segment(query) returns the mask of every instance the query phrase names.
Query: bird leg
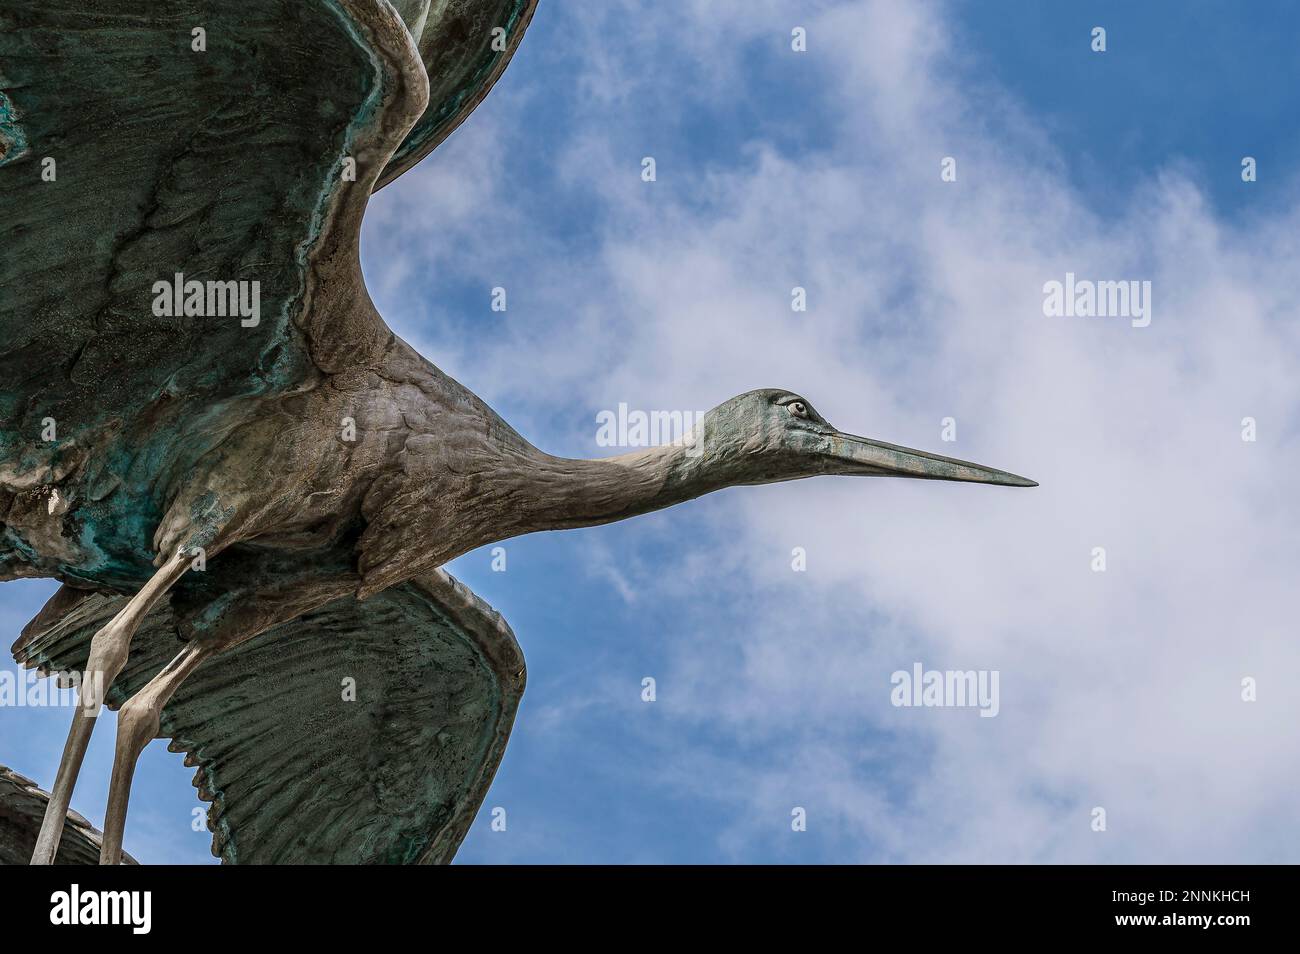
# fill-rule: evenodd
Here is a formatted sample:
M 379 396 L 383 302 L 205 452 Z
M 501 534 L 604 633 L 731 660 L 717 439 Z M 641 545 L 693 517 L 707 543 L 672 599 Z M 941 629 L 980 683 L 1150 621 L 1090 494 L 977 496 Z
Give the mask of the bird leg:
M 53 865 L 72 794 L 96 720 L 101 710 L 107 689 L 126 664 L 131 639 L 140 624 L 157 602 L 188 568 L 190 559 L 179 548 L 173 557 L 161 567 L 119 613 L 92 638 L 88 663 L 79 687 L 79 699 L 32 858 L 31 864 Z
M 188 645 L 162 670 L 133 696 L 122 705 L 118 715 L 118 734 L 103 833 L 100 865 L 120 865 L 123 836 L 132 779 L 137 760 L 144 748 L 157 734 L 162 710 L 182 683 L 217 648 L 211 644 L 194 642 Z

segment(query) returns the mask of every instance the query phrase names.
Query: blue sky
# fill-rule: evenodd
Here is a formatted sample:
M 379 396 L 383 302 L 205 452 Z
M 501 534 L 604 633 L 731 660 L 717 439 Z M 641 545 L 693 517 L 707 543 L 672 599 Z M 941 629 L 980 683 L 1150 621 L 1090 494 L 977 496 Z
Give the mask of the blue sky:
M 373 297 L 393 327 L 549 452 L 597 457 L 595 415 L 624 401 L 643 409 L 705 409 L 751 387 L 792 387 L 844 430 L 979 461 L 1039 479 L 1038 491 L 842 479 L 728 491 L 622 525 L 508 541 L 506 573 L 477 551 L 449 568 L 509 619 L 528 658 L 529 682 L 511 743 L 484 807 L 507 809 L 507 831 L 491 832 L 485 810 L 462 847 L 460 862 L 1294 861 L 1298 853 L 1296 715 L 1288 684 L 1300 661 L 1293 640 L 1298 416 L 1295 243 L 1294 11 L 1259 13 L 1234 3 L 610 2 L 544 0 L 514 62 L 482 107 L 431 158 L 371 200 L 362 254 Z M 210 862 L 207 831 L 191 832 L 191 773 L 157 741 L 141 759 L 125 846 L 145 862 Z M 1042 284 L 1066 273 L 1154 283 L 1152 325 L 1044 317 Z M 920 660 L 929 668 L 999 670 L 1001 714 L 891 707 L 889 675 Z M 1 760 L 49 787 L 66 727 L 65 710 L 7 711 Z M 73 807 L 100 823 L 113 737 L 99 729 Z M 0 621 L 11 636 L 37 610 L 53 584 L 23 580 L 0 588 Z M 808 288 L 809 312 L 789 311 L 792 286 Z M 1259 182 L 1241 182 L 1241 157 L 1258 158 Z M 958 420 L 957 446 L 940 443 L 941 419 Z M 1240 700 L 1241 678 L 1259 679 L 1259 701 Z M 957 182 L 939 181 L 942 157 L 957 158 Z M 1240 440 L 1242 417 L 1259 420 L 1258 442 Z M 492 287 L 508 289 L 507 312 L 489 310 Z M 658 181 L 640 181 L 642 156 L 656 157 Z M 790 50 L 794 26 L 807 28 L 808 52 Z M 657 702 L 640 701 L 643 677 L 657 679 Z M 1104 575 L 1089 568 L 1098 544 L 1111 561 Z M 1096 25 L 1107 28 L 1107 52 L 1088 47 Z M 791 831 L 793 807 L 807 809 L 808 831 Z M 807 572 L 791 571 L 792 547 L 807 551 Z M 1107 808 L 1107 832 L 1089 827 L 1095 807 Z

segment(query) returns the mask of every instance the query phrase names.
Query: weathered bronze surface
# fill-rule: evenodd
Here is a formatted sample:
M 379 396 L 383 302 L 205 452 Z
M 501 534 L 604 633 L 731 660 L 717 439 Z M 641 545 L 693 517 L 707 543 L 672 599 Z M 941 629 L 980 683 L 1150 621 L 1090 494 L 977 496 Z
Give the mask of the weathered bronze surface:
M 160 735 L 196 769 L 194 784 L 202 801 L 208 802 L 213 854 L 226 863 L 423 863 L 450 861 L 474 816 L 501 759 L 525 681 L 523 655 L 501 616 L 443 571 L 437 570 L 360 602 L 348 594 L 214 658 L 183 683 L 162 714 Z M 78 605 L 19 649 L 21 662 L 51 671 L 74 671 L 85 667 L 90 636 L 124 604 L 125 597 L 88 592 Z M 128 662 L 109 693 L 108 705 L 114 709 L 135 693 L 176 653 L 176 618 L 170 605 L 160 604 L 135 633 Z M 344 679 L 357 679 L 356 702 L 342 701 Z
M 723 487 L 835 473 L 1033 485 L 1014 475 L 837 432 L 804 399 L 784 390 L 749 391 L 710 411 L 696 440 L 593 461 L 556 458 L 533 447 L 480 400 L 393 334 L 372 305 L 360 271 L 357 238 L 369 194 L 428 154 L 480 100 L 504 67 L 534 12 L 530 0 L 297 0 L 173 0 L 162 13 L 155 0 L 0 0 L 0 578 L 57 577 L 65 586 L 16 643 L 14 656 L 27 665 L 103 673 L 107 698 L 86 691 L 85 706 L 122 705 L 102 859 L 118 859 L 134 762 L 150 737 L 169 736 L 199 769 L 195 784 L 213 804 L 214 851 L 226 861 L 448 861 L 498 765 L 523 683 L 523 660 L 504 622 L 437 569 L 470 549 L 532 531 L 600 525 L 673 505 Z M 50 862 L 94 718 L 77 714 L 33 860 Z M 233 314 L 185 291 L 190 281 L 257 285 L 257 310 Z M 356 680 L 356 702 L 339 698 L 345 680 Z M 204 29 L 205 50 L 193 49 L 195 27 Z
M 38 830 L 48 802 L 48 793 L 42 790 L 31 780 L 0 764 L 0 865 L 26 865 L 32 856 Z M 86 819 L 74 812 L 68 812 L 55 863 L 63 865 L 84 865 L 98 863 L 103 837 Z M 135 864 L 135 859 L 123 852 L 122 863 Z

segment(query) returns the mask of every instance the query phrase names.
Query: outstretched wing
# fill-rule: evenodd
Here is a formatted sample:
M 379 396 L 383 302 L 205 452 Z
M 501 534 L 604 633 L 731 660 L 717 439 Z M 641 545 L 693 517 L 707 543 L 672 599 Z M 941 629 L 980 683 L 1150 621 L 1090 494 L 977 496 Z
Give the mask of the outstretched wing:
M 535 12 L 538 0 L 454 0 L 439 2 L 428 0 L 396 0 L 395 5 L 413 34 L 430 80 L 429 106 L 388 164 L 376 188 L 380 188 L 419 162 L 451 134 L 484 98 L 505 69 L 518 46 Z
M 371 367 L 392 335 L 371 306 L 361 281 L 356 245 L 366 200 L 389 158 L 425 110 L 429 86 L 411 36 L 387 0 L 5 0 L 0 5 L 0 482 L 13 488 L 61 478 L 90 447 L 111 442 L 129 457 L 134 425 L 210 413 L 232 398 L 304 387 L 319 368 Z M 204 283 L 198 298 L 183 290 L 190 281 Z M 182 297 L 161 291 L 180 282 Z
M 0 764 L 0 865 L 27 865 L 30 861 L 50 795 L 25 777 Z M 66 819 L 56 859 L 58 865 L 98 865 L 102 836 L 82 815 L 70 811 Z M 121 863 L 135 865 L 135 859 L 123 852 Z
M 494 610 L 442 570 L 423 579 L 386 590 L 362 603 L 349 596 L 266 632 L 209 661 L 184 683 L 162 715 L 160 733 L 198 769 L 194 781 L 202 800 L 213 802 L 208 815 L 214 854 L 227 863 L 440 863 L 450 861 L 478 810 L 502 756 L 525 681 L 523 657 L 509 627 Z M 19 663 L 48 671 L 74 671 L 85 666 L 90 636 L 122 606 L 122 598 L 88 593 L 72 610 L 42 632 L 28 633 L 15 649 Z M 171 609 L 156 608 L 134 637 L 128 665 L 109 691 L 109 705 L 115 708 L 162 668 L 178 649 Z

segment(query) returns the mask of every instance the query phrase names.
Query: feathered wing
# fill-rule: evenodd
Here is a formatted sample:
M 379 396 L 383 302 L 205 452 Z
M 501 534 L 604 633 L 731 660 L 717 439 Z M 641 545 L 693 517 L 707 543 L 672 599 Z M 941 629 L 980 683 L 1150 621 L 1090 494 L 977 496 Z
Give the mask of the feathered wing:
M 0 764 L 0 866 L 29 864 L 50 795 L 29 779 Z M 99 863 L 102 835 L 82 815 L 69 811 L 56 858 L 56 865 L 95 865 Z M 122 864 L 136 864 L 135 860 L 123 852 Z
M 84 491 L 93 504 L 141 469 L 151 474 L 192 427 L 209 425 L 230 401 L 310 387 L 321 373 L 358 373 L 377 365 L 393 337 L 365 294 L 356 245 L 370 191 L 413 165 L 465 117 L 503 69 L 531 16 L 536 0 L 401 0 L 399 7 L 417 9 L 410 32 L 386 0 L 12 0 L 0 3 L 0 509 L 12 494 L 60 479 L 89 459 L 98 469 Z M 213 803 L 214 850 L 226 861 L 444 861 L 453 855 L 499 761 L 523 684 L 523 658 L 500 617 L 439 573 L 360 603 L 350 597 L 263 634 L 198 670 L 169 705 L 161 727 L 200 769 L 195 783 Z M 29 627 L 15 652 L 26 662 L 62 670 L 84 666 L 89 637 L 120 605 L 114 596 L 66 593 L 64 601 Z M 178 277 L 257 289 L 258 317 L 212 313 L 168 314 L 157 287 Z M 157 610 L 133 641 L 131 661 L 112 691 L 114 705 L 135 691 L 175 653 L 175 627 L 168 606 Z M 434 103 L 422 58 L 439 76 Z M 507 33 L 504 50 L 493 45 L 496 20 Z M 356 679 L 356 702 L 342 700 L 348 679 Z M 0 566 L 0 576 L 23 575 L 22 568 Z
M 524 659 L 509 627 L 494 610 L 442 570 L 388 590 L 360 603 L 351 595 L 266 632 L 207 662 L 184 684 L 163 713 L 159 735 L 198 769 L 194 781 L 201 799 L 212 802 L 208 815 L 214 854 L 227 863 L 440 863 L 450 861 L 478 810 L 502 756 L 525 683 Z M 21 639 L 14 653 L 21 664 L 50 672 L 79 671 L 85 664 L 90 636 L 122 606 L 121 598 L 88 593 L 57 620 Z M 117 708 L 177 652 L 176 628 L 169 605 L 156 608 L 136 634 L 128 664 L 109 692 L 109 706 Z
M 398 0 L 394 4 L 414 36 L 430 82 L 430 104 L 388 164 L 376 188 L 381 188 L 419 162 L 449 136 L 484 98 L 508 65 L 533 17 L 538 0 Z
M 306 387 L 317 372 L 372 367 L 392 335 L 370 304 L 360 274 L 356 244 L 366 201 L 385 164 L 426 109 L 428 84 L 418 52 L 399 15 L 383 0 L 6 0 L 0 4 L 0 487 L 13 490 L 60 478 L 93 448 L 112 444 L 119 469 L 150 450 L 147 440 L 169 442 L 231 399 Z M 197 305 L 159 292 L 180 277 L 204 283 L 202 315 Z

